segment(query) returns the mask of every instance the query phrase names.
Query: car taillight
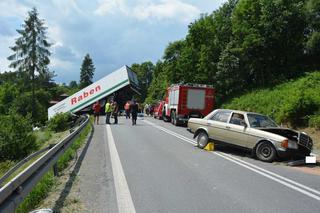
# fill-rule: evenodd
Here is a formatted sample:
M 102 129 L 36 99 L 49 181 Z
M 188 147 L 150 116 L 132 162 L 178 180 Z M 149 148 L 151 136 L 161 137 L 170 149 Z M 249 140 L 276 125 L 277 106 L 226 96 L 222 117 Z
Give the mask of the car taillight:
M 288 139 L 286 139 L 281 142 L 281 147 L 286 148 L 288 148 Z

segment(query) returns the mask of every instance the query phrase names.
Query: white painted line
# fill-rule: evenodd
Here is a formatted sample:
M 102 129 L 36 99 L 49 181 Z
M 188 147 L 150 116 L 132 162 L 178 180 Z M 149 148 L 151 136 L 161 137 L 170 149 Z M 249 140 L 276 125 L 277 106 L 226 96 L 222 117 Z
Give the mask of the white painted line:
M 214 153 L 217 155 L 225 159 L 235 163 L 252 171 L 268 178 L 277 182 L 290 188 L 294 190 L 302 193 L 319 201 L 320 201 L 320 197 L 307 191 L 282 180 L 278 179 L 277 178 L 263 172 L 257 169 L 255 169 L 249 166 L 238 161 L 228 157 L 220 153 Z M 300 185 L 302 185 L 301 183 Z
M 117 202 L 119 213 L 136 213 L 135 209 L 130 192 L 124 173 L 118 153 L 114 140 L 110 126 L 111 125 L 106 125 L 107 135 L 107 137 L 110 153 L 112 168 L 114 180 Z
M 275 173 L 259 167 L 250 163 L 244 161 L 230 155 L 224 153 L 212 152 L 212 153 L 225 159 L 235 163 L 252 171 L 270 179 L 275 181 L 292 189 L 304 194 L 317 200 L 320 201 L 320 191 L 316 190 L 304 185 L 290 179 L 284 177 Z M 172 132 L 172 131 L 148 121 L 143 121 L 161 130 L 178 138 L 194 145 L 196 142 L 177 133 Z M 316 194 L 311 194 L 314 193 Z M 314 195 L 317 194 L 319 195 Z
M 304 185 L 290 179 L 284 177 L 275 173 L 257 166 L 248 162 L 242 160 L 236 157 L 232 156 L 229 154 L 219 152 L 219 155 L 220 154 L 230 158 L 236 160 L 241 163 L 245 164 L 261 171 L 274 176 L 287 182 L 291 182 L 290 183 L 302 188 L 306 190 L 308 190 L 316 194 L 320 195 L 320 191 L 316 190 Z M 215 152 L 214 154 L 218 154 L 218 153 Z

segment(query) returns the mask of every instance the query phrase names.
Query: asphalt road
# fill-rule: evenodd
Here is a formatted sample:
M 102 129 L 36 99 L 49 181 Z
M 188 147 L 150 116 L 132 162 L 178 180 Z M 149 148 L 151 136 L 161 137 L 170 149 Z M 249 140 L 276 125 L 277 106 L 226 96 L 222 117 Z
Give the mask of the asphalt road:
M 130 121 L 120 117 L 118 125 L 95 125 L 95 131 L 80 169 L 79 176 L 81 192 L 81 199 L 87 208 L 85 212 L 184 212 L 291 212 L 320 212 L 320 176 L 299 171 L 281 164 L 264 163 L 249 157 L 244 153 L 231 150 L 224 150 L 209 152 L 194 147 L 191 134 L 182 127 L 176 127 L 168 123 L 150 118 L 138 119 L 136 126 L 132 126 Z

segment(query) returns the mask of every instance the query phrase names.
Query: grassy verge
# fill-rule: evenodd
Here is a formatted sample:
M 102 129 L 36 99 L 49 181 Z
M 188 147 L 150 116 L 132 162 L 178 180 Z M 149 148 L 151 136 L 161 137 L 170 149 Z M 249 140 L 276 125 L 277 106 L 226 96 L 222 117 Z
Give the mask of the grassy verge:
M 33 134 L 35 134 L 37 138 L 37 142 L 39 145 L 39 150 L 46 147 L 50 144 L 53 144 L 58 142 L 68 135 L 69 131 L 60 132 L 58 133 L 54 133 L 51 131 L 45 129 L 40 131 L 37 131 Z M 38 155 L 40 156 L 35 157 L 27 162 L 11 175 L 2 185 L 6 184 L 8 182 L 18 174 L 21 172 L 39 158 L 42 155 Z M 17 161 L 11 161 L 7 160 L 9 161 L 0 162 L 0 176 L 2 176 L 11 168 L 16 164 L 19 162 Z
M 53 176 L 53 172 L 51 171 L 46 174 L 34 188 L 32 191 L 24 200 L 20 205 L 16 211 L 17 213 L 21 213 L 28 212 L 36 208 L 39 204 L 47 195 L 52 189 L 55 184 L 57 180 L 57 178 Z M 74 158 L 75 156 L 76 150 L 80 148 L 81 146 L 86 140 L 87 135 L 90 133 L 91 129 L 91 125 L 87 125 L 84 129 L 80 134 L 78 138 L 74 141 L 70 148 L 64 153 L 58 161 L 58 169 L 61 171 L 68 166 L 70 160 Z

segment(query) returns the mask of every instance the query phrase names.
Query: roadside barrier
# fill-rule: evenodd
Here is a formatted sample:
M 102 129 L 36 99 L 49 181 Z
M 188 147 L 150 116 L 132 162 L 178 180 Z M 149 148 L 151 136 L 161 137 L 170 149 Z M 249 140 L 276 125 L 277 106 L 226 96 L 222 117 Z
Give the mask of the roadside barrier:
M 10 181 L 2 187 L 0 189 L 0 213 L 10 213 L 15 211 L 15 210 L 27 195 L 31 192 L 33 188 L 49 170 L 55 167 L 56 163 L 61 155 L 70 147 L 73 142 L 79 135 L 84 128 L 89 122 L 89 116 L 87 115 L 81 117 L 78 128 L 70 130 L 71 134 L 58 143 L 52 146 L 47 147 L 29 156 L 25 159 L 20 162 L 0 179 L 0 184 L 6 179 L 15 171 L 19 168 L 26 162 L 36 156 L 48 150 L 46 153 L 30 165 Z

